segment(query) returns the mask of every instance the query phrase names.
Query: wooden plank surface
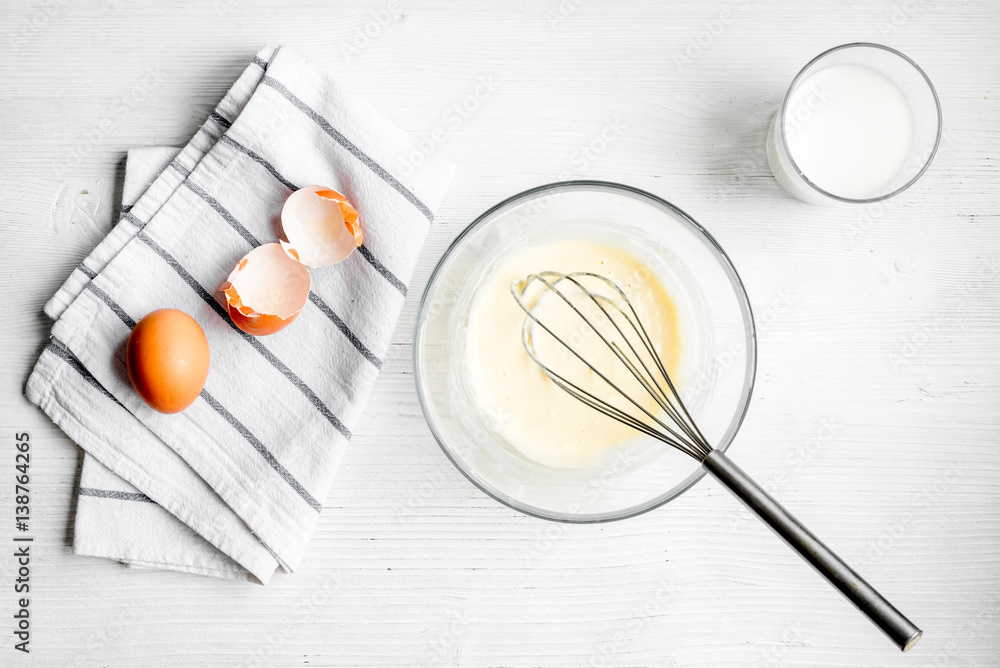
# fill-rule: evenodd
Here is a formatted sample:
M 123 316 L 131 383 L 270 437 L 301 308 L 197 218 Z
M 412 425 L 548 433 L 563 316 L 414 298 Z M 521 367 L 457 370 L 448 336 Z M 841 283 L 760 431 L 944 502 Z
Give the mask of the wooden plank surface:
M 34 447 L 32 649 L 28 657 L 12 650 L 15 562 L 6 547 L 0 553 L 0 664 L 19 666 L 452 665 L 559 666 L 995 666 L 1000 659 L 1000 258 L 998 152 L 1000 145 L 1000 2 L 604 2 L 577 0 L 466 2 L 174 2 L 27 0 L 0 8 L 0 277 L 0 349 L 4 363 L 0 402 L 0 541 L 12 538 L 14 433 L 28 430 Z M 441 127 L 445 138 L 433 147 L 460 168 L 429 238 L 385 368 L 340 471 L 301 572 L 259 587 L 173 573 L 140 571 L 70 553 L 73 501 L 81 451 L 22 396 L 24 382 L 50 331 L 40 307 L 111 225 L 124 151 L 133 146 L 180 145 L 190 136 L 260 45 L 283 42 L 337 71 L 344 81 L 407 130 L 426 138 Z M 560 526 L 522 516 L 481 495 L 443 457 L 421 417 L 412 381 L 410 339 L 418 297 L 437 258 L 462 227 L 495 201 L 565 174 L 625 182 L 651 191 L 686 209 L 721 241 L 744 278 L 761 327 L 756 395 L 732 456 L 761 481 L 774 481 L 778 497 L 926 630 L 920 645 L 905 657 L 710 479 L 656 512 L 605 526 Z M 947 124 L 943 149 L 922 181 L 887 207 L 820 209 L 791 200 L 769 175 L 763 145 L 767 123 L 796 69 L 825 48 L 849 41 L 886 42 L 913 57 L 937 84 Z M 463 118 L 453 112 L 484 78 L 496 89 Z M 610 122 L 621 131 L 601 152 L 583 152 Z

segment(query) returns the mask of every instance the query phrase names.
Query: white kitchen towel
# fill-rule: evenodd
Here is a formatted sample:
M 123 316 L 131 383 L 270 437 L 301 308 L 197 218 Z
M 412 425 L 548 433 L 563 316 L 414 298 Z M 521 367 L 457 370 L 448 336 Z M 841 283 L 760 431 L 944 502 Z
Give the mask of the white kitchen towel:
M 222 578 L 266 582 L 275 570 L 276 562 L 268 555 L 271 564 L 262 563 L 259 577 L 253 574 L 159 505 L 98 462 L 93 456 L 85 454 L 78 492 L 73 545 L 75 554 L 118 560 L 130 566 L 180 571 Z
M 41 357 L 28 384 L 27 394 L 102 464 L 185 522 L 197 504 L 174 479 L 191 473 L 206 483 L 289 572 L 299 565 L 342 454 L 382 363 L 419 251 L 454 168 L 432 157 L 406 177 L 390 172 L 418 150 L 413 139 L 340 86 L 328 73 L 281 47 L 269 61 L 257 56 L 253 64 L 262 70 L 261 80 L 235 118 L 212 119 L 228 129 L 197 163 L 170 163 L 183 179 L 146 221 L 133 210 L 127 222 L 136 228 L 132 239 L 106 255 L 107 263 L 88 283 L 62 312 L 53 329 L 54 342 Z M 332 187 L 345 194 L 359 211 L 365 243 L 338 265 L 313 270 L 309 301 L 296 323 L 265 339 L 246 335 L 231 324 L 216 290 L 241 257 L 256 245 L 278 240 L 280 207 L 294 189 L 311 183 Z M 145 406 L 132 389 L 124 369 L 123 348 L 133 324 L 150 310 L 175 307 L 193 316 L 206 332 L 212 355 L 211 371 L 200 399 L 179 415 L 162 415 Z M 180 457 L 175 461 L 138 435 L 140 427 L 154 434 L 161 448 Z M 221 540 L 198 532 L 215 546 Z
M 259 566 L 255 575 L 154 501 L 101 464 L 91 455 L 85 452 L 80 477 L 76 508 L 73 546 L 75 554 L 119 560 L 131 566 L 174 570 L 234 579 L 267 581 L 277 564 L 265 547 L 246 529 L 240 529 L 238 519 L 235 527 L 245 545 L 235 554 L 238 558 L 258 556 Z M 125 216 L 181 150 L 174 147 L 150 147 L 129 150 L 126 162 L 120 214 Z M 198 486 L 203 492 L 203 501 L 218 512 L 232 514 L 217 495 L 203 483 Z M 140 425 L 147 438 L 156 438 Z

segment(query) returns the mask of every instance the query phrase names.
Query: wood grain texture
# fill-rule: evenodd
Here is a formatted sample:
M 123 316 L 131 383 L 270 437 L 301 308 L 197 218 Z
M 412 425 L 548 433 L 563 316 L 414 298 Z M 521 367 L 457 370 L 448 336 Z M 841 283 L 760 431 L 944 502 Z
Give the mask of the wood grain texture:
M 20 666 L 451 665 L 476 666 L 994 666 L 1000 653 L 1000 226 L 1000 41 L 1000 2 L 603 2 L 580 0 L 429 2 L 177 2 L 27 0 L 0 8 L 0 241 L 2 386 L 0 393 L 0 540 L 11 540 L 14 432 L 29 431 L 34 445 L 32 651 L 28 657 L 11 649 L 13 559 L 0 555 L 0 664 Z M 190 136 L 260 45 L 282 42 L 329 66 L 386 115 L 420 137 L 442 127 L 446 137 L 433 148 L 459 164 L 459 172 L 427 242 L 389 357 L 327 503 L 303 569 L 264 588 L 172 573 L 143 571 L 72 555 L 69 546 L 79 449 L 22 397 L 23 384 L 50 331 L 40 307 L 110 226 L 124 151 L 133 146 L 181 144 Z M 422 419 L 412 383 L 410 338 L 419 295 L 437 258 L 457 233 L 487 206 L 525 188 L 567 176 L 610 179 L 650 190 L 687 210 L 720 240 L 744 278 L 759 322 L 760 363 L 754 400 L 732 456 L 925 630 L 923 641 L 905 657 L 710 479 L 656 512 L 605 526 L 561 526 L 521 516 L 477 492 L 443 457 Z M 848 41 L 882 41 L 914 57 L 938 87 L 947 123 L 943 149 L 922 181 L 887 207 L 819 209 L 788 198 L 769 174 L 763 144 L 767 124 L 796 69 L 825 48 Z M 460 124 L 450 110 L 474 92 L 482 76 L 496 87 Z M 600 151 L 583 152 L 610 122 L 621 132 Z

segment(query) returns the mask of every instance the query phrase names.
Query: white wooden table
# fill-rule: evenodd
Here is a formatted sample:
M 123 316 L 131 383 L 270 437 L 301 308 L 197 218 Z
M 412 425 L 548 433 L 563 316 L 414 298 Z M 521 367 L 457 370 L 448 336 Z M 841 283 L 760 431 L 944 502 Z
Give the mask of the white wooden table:
M 997 0 L 775 3 L 538 1 L 290 3 L 223 0 L 207 3 L 29 0 L 0 8 L 0 240 L 2 385 L 0 435 L 0 666 L 270 665 L 741 666 L 996 666 L 1000 661 L 1000 219 L 1000 44 Z M 302 571 L 262 587 L 171 573 L 133 570 L 71 553 L 73 501 L 81 451 L 22 396 L 24 382 L 49 333 L 41 305 L 112 224 L 124 152 L 128 147 L 184 143 L 261 44 L 284 43 L 337 70 L 346 82 L 410 132 L 441 138 L 433 147 L 461 167 L 427 244 L 385 368 L 338 476 Z M 521 516 L 476 491 L 441 454 L 421 417 L 412 380 L 410 338 L 418 298 L 434 262 L 457 233 L 490 204 L 532 185 L 575 176 L 624 182 L 654 192 L 687 210 L 721 241 L 745 280 L 758 319 L 760 363 L 751 411 L 731 454 L 926 631 L 912 653 L 903 656 L 832 589 L 709 479 L 657 512 L 605 526 L 560 526 Z M 947 125 L 943 149 L 919 184 L 889 206 L 842 210 L 811 207 L 786 197 L 769 173 L 764 152 L 765 128 L 790 79 L 809 57 L 849 40 L 887 43 L 915 58 L 938 86 Z M 13 435 L 24 430 L 34 443 L 31 655 L 13 651 Z

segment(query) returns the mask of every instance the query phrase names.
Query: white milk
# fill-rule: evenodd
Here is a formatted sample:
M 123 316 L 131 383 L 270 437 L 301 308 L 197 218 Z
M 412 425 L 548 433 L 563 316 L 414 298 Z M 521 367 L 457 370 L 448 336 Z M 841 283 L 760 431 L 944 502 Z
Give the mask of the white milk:
M 788 100 L 785 118 L 785 131 L 790 154 L 804 175 L 817 186 L 835 195 L 853 199 L 861 199 L 886 194 L 889 185 L 900 172 L 910 155 L 914 136 L 913 116 L 907 98 L 894 82 L 875 69 L 859 64 L 836 64 L 817 71 L 799 84 Z

